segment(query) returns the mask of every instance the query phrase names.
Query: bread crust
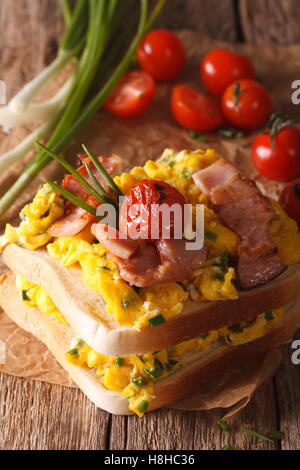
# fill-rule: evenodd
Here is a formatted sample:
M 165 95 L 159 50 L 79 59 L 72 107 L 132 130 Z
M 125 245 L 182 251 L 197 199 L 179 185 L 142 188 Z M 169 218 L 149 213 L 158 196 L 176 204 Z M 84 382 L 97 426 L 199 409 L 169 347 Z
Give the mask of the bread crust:
M 64 268 L 59 260 L 50 257 L 45 250 L 30 251 L 15 245 L 10 245 L 5 248 L 3 255 L 4 261 L 13 272 L 45 288 L 56 305 L 75 331 L 94 349 L 102 354 L 114 356 L 118 355 L 123 356 L 145 353 L 170 347 L 199 335 L 252 317 L 258 314 L 287 305 L 294 301 L 299 296 L 300 272 L 299 264 L 288 267 L 286 271 L 271 282 L 261 287 L 239 293 L 239 299 L 214 302 L 205 301 L 200 303 L 188 301 L 182 312 L 156 327 L 155 330 L 149 326 L 140 330 L 130 327 L 120 326 L 111 315 L 107 313 L 105 303 L 102 297 L 87 286 L 83 279 L 81 269 L 76 267 Z
M 151 404 L 149 411 L 172 403 L 197 390 L 199 386 L 218 379 L 230 370 L 233 370 L 246 363 L 254 357 L 278 346 L 289 339 L 293 335 L 299 324 L 300 310 L 300 298 L 297 303 L 289 306 L 283 319 L 264 337 L 250 343 L 245 347 L 232 347 L 222 344 L 215 344 L 209 352 L 194 352 L 185 357 L 186 366 L 170 376 L 156 384 L 154 389 L 155 397 Z M 96 406 L 116 415 L 130 415 L 127 398 L 117 393 L 107 390 L 92 370 L 75 366 L 69 363 L 64 356 L 69 347 L 74 334 L 70 326 L 58 322 L 53 318 L 44 316 L 37 310 L 29 307 L 22 301 L 16 287 L 16 280 L 13 272 L 0 277 L 0 304 L 12 320 L 16 322 L 20 327 L 34 335 L 44 343 L 49 348 L 63 368 L 68 371 L 72 379 Z

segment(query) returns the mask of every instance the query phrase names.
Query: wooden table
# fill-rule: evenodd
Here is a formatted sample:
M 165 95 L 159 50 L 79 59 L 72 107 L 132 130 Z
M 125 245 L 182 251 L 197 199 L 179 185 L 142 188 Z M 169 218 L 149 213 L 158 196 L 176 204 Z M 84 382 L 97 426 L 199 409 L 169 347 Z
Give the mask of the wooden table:
M 116 417 L 97 409 L 80 391 L 0 374 L 0 449 L 110 449 L 114 450 L 121 449 L 219 449 L 229 442 L 235 449 L 300 449 L 300 367 L 291 364 L 291 345 L 284 345 L 284 359 L 273 381 L 256 392 L 250 404 L 233 419 L 231 433 L 222 433 L 216 423 L 224 413 L 221 409 L 210 412 L 184 412 L 163 409 L 149 414 L 142 421 L 136 417 Z M 63 26 L 56 0 L 1 0 L 0 7 L 0 79 L 6 80 L 9 99 L 18 88 L 46 65 L 55 54 L 58 37 L 62 34 Z M 266 0 L 254 1 L 241 0 L 237 11 L 235 1 L 203 0 L 200 5 L 193 0 L 188 1 L 189 14 L 185 26 L 192 27 L 198 26 L 202 31 L 219 38 L 233 41 L 244 38 L 260 42 L 291 42 L 300 40 L 299 29 L 293 26 L 299 22 L 299 13 L 295 8 L 295 0 L 282 1 L 278 0 L 271 2 Z M 284 433 L 284 440 L 275 446 L 240 433 L 241 424 L 266 434 L 271 429 L 281 429 Z M 182 27 L 182 17 L 172 8 L 160 21 L 175 27 Z M 270 23 L 272 16 L 276 19 L 276 29 L 270 26 L 260 29 L 264 21 Z M 286 28 L 278 11 L 284 13 L 286 18 L 290 18 L 290 27 Z M 195 22 L 196 12 L 200 22 Z M 251 21 L 255 10 L 255 22 Z M 266 19 L 265 7 L 269 11 Z M 213 18 L 208 12 L 214 12 Z M 210 5 L 215 2 L 215 9 Z

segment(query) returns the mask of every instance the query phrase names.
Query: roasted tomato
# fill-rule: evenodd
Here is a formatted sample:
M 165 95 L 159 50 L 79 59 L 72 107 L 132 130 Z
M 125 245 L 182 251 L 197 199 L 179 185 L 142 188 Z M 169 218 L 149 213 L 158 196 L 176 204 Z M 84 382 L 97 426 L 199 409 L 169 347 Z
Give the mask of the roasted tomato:
M 161 29 L 157 29 L 147 34 L 141 42 L 137 52 L 137 57 L 140 67 L 150 73 L 157 81 L 165 81 L 170 80 L 177 76 L 184 67 L 186 60 L 186 56 L 184 48 L 181 42 L 175 34 L 167 30 Z
M 235 81 L 241 79 L 253 79 L 255 72 L 252 62 L 246 57 L 242 55 L 234 53 L 224 49 L 215 49 L 206 54 L 202 61 L 200 68 L 200 72 L 202 80 L 207 90 L 216 95 L 222 95 L 226 88 Z
M 264 124 L 270 114 L 272 104 L 269 92 L 259 83 L 253 80 L 244 79 L 237 81 L 226 89 L 222 97 L 222 111 L 225 118 L 234 126 L 244 129 L 252 129 L 257 128 Z
M 207 132 L 215 130 L 218 127 L 224 123 L 219 104 L 213 98 L 199 93 L 188 86 L 179 85 L 174 87 L 172 92 L 171 103 L 172 111 L 175 118 L 179 124 L 188 129 L 200 132 Z
M 269 124 L 270 128 L 257 136 L 252 145 L 252 160 L 255 167 L 262 175 L 269 179 L 280 181 L 287 181 L 300 176 L 300 130 L 292 125 L 285 117 L 273 115 Z
M 280 196 L 279 201 L 281 205 L 287 214 L 297 222 L 300 231 L 300 177 L 292 181 L 287 185 L 285 187 L 282 192 Z
M 184 206 L 187 202 L 183 195 L 175 188 L 164 182 L 153 180 L 144 180 L 135 184 L 128 192 L 123 202 L 120 214 L 120 229 L 122 233 L 133 239 L 144 239 L 151 240 L 174 237 L 174 234 L 182 236 L 184 229 Z M 167 210 L 163 217 L 160 209 L 163 204 Z M 174 212 L 167 209 L 176 204 L 176 209 Z
M 124 75 L 119 82 L 104 104 L 105 109 L 110 112 L 110 113 L 122 118 L 133 118 L 142 115 L 150 106 L 154 98 L 155 92 L 155 84 L 151 75 L 145 71 L 139 70 L 133 70 Z

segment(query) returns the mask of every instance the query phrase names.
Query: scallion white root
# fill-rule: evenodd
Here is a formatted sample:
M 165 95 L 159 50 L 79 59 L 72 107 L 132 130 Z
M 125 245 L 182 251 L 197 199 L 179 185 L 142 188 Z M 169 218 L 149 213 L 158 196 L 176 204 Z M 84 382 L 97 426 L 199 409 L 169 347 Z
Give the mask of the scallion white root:
M 39 121 L 47 119 L 57 112 L 58 109 L 62 109 L 66 104 L 76 81 L 77 73 L 77 68 L 55 96 L 47 101 L 38 103 L 32 103 L 21 113 L 16 113 L 12 111 L 9 105 L 0 108 L 0 123 L 5 129 L 12 128 L 32 122 Z
M 54 61 L 32 80 L 32 81 L 25 85 L 23 89 L 15 95 L 10 102 L 8 106 L 13 113 L 23 113 L 24 111 L 32 100 L 53 77 L 58 74 L 59 71 L 62 70 L 72 57 L 75 51 L 69 50 L 62 50 Z

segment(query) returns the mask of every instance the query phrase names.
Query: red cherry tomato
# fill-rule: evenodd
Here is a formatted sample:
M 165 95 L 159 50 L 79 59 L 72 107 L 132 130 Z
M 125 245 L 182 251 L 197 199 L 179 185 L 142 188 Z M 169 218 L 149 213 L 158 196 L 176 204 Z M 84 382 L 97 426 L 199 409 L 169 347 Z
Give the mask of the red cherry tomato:
M 272 144 L 270 134 L 259 134 L 255 139 L 252 145 L 252 162 L 259 173 L 269 179 L 280 181 L 287 181 L 300 176 L 300 130 L 292 126 L 288 126 L 282 128 L 274 137 L 274 150 Z
M 200 66 L 200 72 L 202 80 L 207 90 L 216 95 L 222 95 L 226 88 L 235 81 L 241 79 L 253 79 L 255 74 L 255 70 L 251 61 L 245 56 L 228 51 L 224 49 L 215 49 L 205 55 Z
M 137 59 L 140 67 L 150 73 L 157 81 L 165 81 L 173 79 L 175 77 L 180 73 L 184 66 L 186 61 L 186 56 L 184 48 L 181 42 L 175 34 L 167 30 L 161 29 L 157 29 L 149 33 L 143 38 L 137 51 Z
M 242 79 L 229 86 L 225 91 L 223 95 L 221 104 L 224 117 L 234 126 L 245 129 L 252 129 L 262 126 L 270 114 L 272 105 L 270 95 L 264 87 L 256 81 L 247 79 Z
M 177 232 L 177 227 L 181 236 L 184 230 L 184 206 L 187 202 L 183 195 L 175 188 L 164 182 L 153 180 L 144 180 L 135 184 L 128 192 L 123 202 L 120 214 L 120 230 L 130 238 L 137 239 L 139 238 L 152 240 L 161 238 L 164 233 L 164 229 L 170 228 L 169 232 L 171 237 Z M 179 205 L 181 209 L 178 218 L 172 211 L 169 216 L 164 222 L 168 223 L 163 228 L 163 221 L 162 214 L 157 212 L 162 203 L 170 207 L 175 204 Z M 175 223 L 178 224 L 175 231 Z
M 132 118 L 140 116 L 148 109 L 152 102 L 155 94 L 155 84 L 151 75 L 144 71 L 138 70 L 134 70 L 125 74 L 121 79 L 104 104 L 105 109 L 110 112 L 110 113 L 122 118 Z
M 171 103 L 172 111 L 175 118 L 179 124 L 188 129 L 200 132 L 208 132 L 213 130 L 222 125 L 224 120 L 218 103 L 212 98 L 208 96 L 200 94 L 196 91 L 189 87 L 181 85 L 174 87 L 172 92 Z
M 300 231 L 300 177 L 292 181 L 284 188 L 280 196 L 279 201 L 282 207 L 288 215 L 296 221 L 298 225 Z

